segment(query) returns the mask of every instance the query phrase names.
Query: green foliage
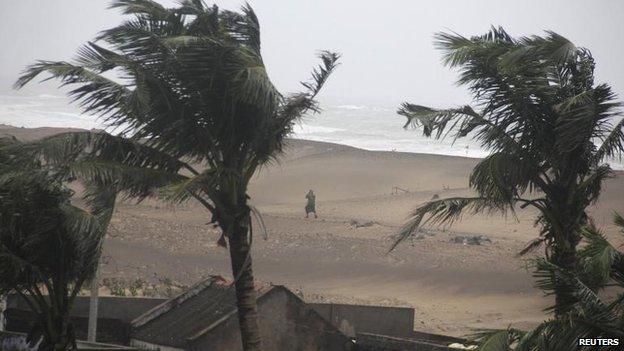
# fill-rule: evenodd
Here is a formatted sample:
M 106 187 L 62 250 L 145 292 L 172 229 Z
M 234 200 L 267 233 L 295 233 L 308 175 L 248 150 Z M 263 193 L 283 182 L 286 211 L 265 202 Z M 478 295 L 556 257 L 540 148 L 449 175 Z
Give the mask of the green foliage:
M 578 344 L 578 339 L 584 338 L 599 339 L 620 339 L 620 344 L 624 337 L 624 274 L 624 253 L 612 246 L 594 226 L 583 227 L 583 237 L 586 244 L 580 252 L 581 269 L 575 272 L 564 269 L 543 259 L 536 259 L 533 263 L 536 286 L 549 296 L 562 289 L 574 297 L 569 304 L 556 306 L 563 313 L 556 318 L 547 320 L 528 333 L 511 329 L 483 331 L 472 338 L 479 346 L 479 351 L 586 351 L 621 350 L 622 345 L 584 346 Z M 624 224 L 620 221 L 622 217 L 616 213 L 613 220 L 624 235 Z M 599 294 L 606 286 L 610 289 L 608 294 Z
M 259 22 L 251 8 L 245 5 L 240 13 L 222 10 L 216 6 L 208 7 L 197 1 L 183 1 L 179 8 L 165 8 L 153 1 L 115 1 L 112 6 L 133 17 L 120 25 L 102 32 L 97 38 L 98 42 L 90 42 L 79 51 L 76 63 L 39 61 L 26 69 L 15 85 L 21 87 L 39 75 L 46 73 L 72 88 L 70 94 L 85 112 L 100 115 L 109 126 L 121 128 L 123 132 L 117 137 L 99 133 L 73 134 L 49 138 L 38 145 L 45 156 L 59 163 L 87 149 L 91 154 L 69 168 L 68 173 L 106 180 L 121 179 L 120 188 L 134 197 L 151 195 L 151 190 L 172 183 L 174 200 L 182 200 L 192 197 L 216 204 L 223 202 L 224 192 L 237 191 L 237 198 L 243 198 L 248 180 L 259 166 L 269 161 L 282 150 L 284 138 L 292 131 L 293 124 L 308 111 L 319 111 L 314 99 L 336 66 L 339 55 L 328 52 L 321 52 L 322 65 L 314 69 L 311 81 L 304 83 L 304 92 L 284 96 L 275 89 L 268 77 L 260 52 Z M 181 159 L 202 163 L 207 169 L 198 172 Z M 106 77 L 114 70 L 123 83 Z M 237 189 L 225 189 L 231 181 Z
M 72 193 L 44 171 L 37 168 L 13 169 L 0 171 L 0 238 L 1 242 L 0 251 L 0 274 L 3 278 L 0 282 L 0 295 L 15 289 L 30 288 L 35 284 L 41 284 L 53 274 L 62 274 L 64 279 L 73 282 L 88 279 L 94 270 L 96 252 L 98 252 L 101 232 L 99 223 L 95 217 L 71 204 L 70 199 Z
M 212 213 L 212 222 L 219 225 L 232 246 L 239 246 L 230 253 L 244 253 L 231 259 L 240 299 L 247 299 L 239 306 L 253 306 L 253 279 L 249 257 L 252 236 L 251 219 L 252 208 L 248 203 L 247 185 L 258 168 L 275 159 L 283 150 L 285 138 L 292 132 L 293 126 L 307 113 L 320 111 L 315 98 L 337 65 L 339 54 L 326 51 L 320 52 L 321 64 L 312 71 L 312 78 L 303 84 L 302 92 L 284 95 L 277 90 L 269 78 L 261 53 L 260 24 L 249 4 L 236 12 L 205 5 L 202 1 L 184 0 L 176 8 L 166 8 L 152 0 L 115 0 L 111 6 L 130 16 L 121 24 L 105 31 L 78 51 L 76 60 L 72 62 L 40 60 L 28 67 L 15 84 L 18 89 L 42 74 L 70 88 L 69 94 L 84 112 L 97 115 L 110 128 L 120 133 L 117 137 L 99 133 L 73 134 L 49 138 L 34 148 L 34 152 L 58 165 L 71 160 L 64 174 L 93 180 L 96 186 L 113 183 L 115 190 L 135 198 L 158 195 L 173 201 L 197 200 Z M 239 321 L 246 324 L 246 312 L 240 312 Z M 249 339 L 243 334 L 243 345 Z M 252 342 L 259 345 L 259 336 Z M 258 330 L 252 327 L 241 330 Z
M 622 110 L 608 84 L 594 85 L 594 61 L 589 51 L 578 47 L 557 33 L 547 32 L 545 36 L 513 38 L 501 28 L 493 28 L 485 35 L 469 38 L 453 33 L 441 33 L 436 36 L 436 45 L 443 53 L 444 64 L 459 71 L 459 84 L 466 86 L 473 95 L 478 111 L 468 106 L 450 109 L 435 109 L 405 102 L 397 112 L 407 118 L 406 127 L 422 128 L 424 135 L 439 138 L 450 136 L 454 139 L 470 136 L 491 153 L 475 167 L 470 177 L 470 185 L 478 195 L 474 198 L 436 200 L 418 207 L 398 236 L 398 242 L 416 232 L 424 224 L 449 223 L 459 218 L 465 210 L 488 210 L 505 214 L 518 208 L 533 207 L 540 211 L 536 222 L 540 227 L 541 239 L 533 242 L 523 253 L 545 243 L 547 258 L 570 267 L 576 265 L 575 250 L 581 238 L 580 228 L 588 223 L 587 207 L 599 198 L 604 180 L 613 175 L 606 161 L 610 157 L 622 157 L 624 148 L 623 122 L 614 123 Z
M 158 277 L 157 283 L 151 283 L 139 278 L 134 279 L 112 278 L 104 278 L 102 281 L 103 286 L 107 288 L 113 296 L 118 296 L 122 297 L 129 296 L 135 297 L 138 296 L 142 296 L 166 298 L 171 298 L 176 296 L 188 289 L 188 286 L 176 282 L 167 277 Z
M 118 278 L 104 278 L 102 281 L 103 286 L 105 286 L 109 291 L 112 296 L 116 296 L 125 297 L 126 295 L 126 282 Z
M 104 231 L 97 216 L 72 205 L 70 199 L 73 193 L 63 186 L 56 175 L 40 165 L 38 160 L 23 152 L 16 140 L 0 139 L 0 295 L 18 293 L 39 317 L 37 326 L 28 337 L 35 343 L 43 336 L 39 349 L 45 350 L 71 347 L 74 342 L 74 337 L 68 317 L 72 303 L 84 283 L 94 275 L 98 262 Z

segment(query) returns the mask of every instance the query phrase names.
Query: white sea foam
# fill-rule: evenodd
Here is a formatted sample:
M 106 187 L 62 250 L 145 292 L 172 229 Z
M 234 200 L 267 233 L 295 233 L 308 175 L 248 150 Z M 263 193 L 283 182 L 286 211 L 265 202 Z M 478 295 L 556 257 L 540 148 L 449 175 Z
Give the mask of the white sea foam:
M 487 151 L 480 148 L 478 144 L 467 138 L 460 139 L 454 143 L 450 140 L 436 140 L 422 136 L 418 130 L 403 130 L 404 117 L 397 115 L 391 106 L 344 105 L 324 106 L 322 113 L 309 116 L 302 123 L 294 127 L 294 138 L 330 142 L 348 145 L 364 149 L 373 150 L 424 153 L 468 157 L 483 157 L 487 155 Z M 0 124 L 7 124 L 22 127 L 72 127 L 90 129 L 94 128 L 103 129 L 103 125 L 96 117 L 81 114 L 78 108 L 69 104 L 69 99 L 61 96 L 52 95 L 24 96 L 0 95 Z M 624 163 L 620 161 L 611 161 L 612 168 L 624 170 Z
M 368 107 L 364 105 L 340 105 L 336 108 L 351 110 L 360 110 L 365 109 Z
M 95 117 L 82 114 L 76 107 L 69 104 L 69 100 L 63 96 L 47 95 L 43 94 L 38 96 L 20 96 L 0 95 L 0 123 L 21 127 L 35 128 L 38 127 L 70 127 L 90 129 L 103 127 Z
M 63 96 L 47 94 L 41 94 L 37 96 L 38 98 L 49 99 L 64 99 L 65 97 Z
M 294 134 L 298 135 L 324 134 L 344 131 L 344 129 L 324 126 L 316 126 L 304 124 L 299 124 L 294 126 Z

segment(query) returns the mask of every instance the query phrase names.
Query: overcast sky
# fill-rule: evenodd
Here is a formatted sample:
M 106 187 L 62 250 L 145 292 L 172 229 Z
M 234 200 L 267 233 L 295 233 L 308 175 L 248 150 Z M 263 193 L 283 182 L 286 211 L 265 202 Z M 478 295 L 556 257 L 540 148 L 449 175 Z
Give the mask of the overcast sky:
M 436 31 L 451 30 L 467 36 L 481 34 L 488 30 L 490 25 L 501 25 L 513 35 L 541 34 L 543 30 L 553 30 L 567 37 L 576 44 L 590 49 L 596 58 L 598 82 L 609 82 L 620 96 L 624 94 L 624 0 L 532 0 L 514 1 L 484 0 L 476 1 L 454 0 L 437 1 L 397 0 L 375 1 L 359 0 L 251 0 L 251 4 L 259 16 L 262 31 L 263 53 L 270 75 L 284 93 L 298 88 L 298 82 L 308 76 L 318 50 L 327 49 L 343 53 L 342 64 L 323 92 L 323 100 L 342 103 L 395 105 L 405 100 L 436 106 L 469 102 L 465 90 L 454 85 L 456 75 L 440 64 L 440 53 L 433 48 L 432 37 Z M 110 1 L 92 0 L 0 0 L 0 93 L 11 93 L 11 86 L 20 70 L 35 59 L 70 59 L 78 47 L 103 29 L 116 25 L 123 19 L 117 12 L 105 9 Z M 240 7 L 242 1 L 224 0 L 216 3 L 232 10 Z M 30 91 L 41 91 L 50 87 L 33 87 Z

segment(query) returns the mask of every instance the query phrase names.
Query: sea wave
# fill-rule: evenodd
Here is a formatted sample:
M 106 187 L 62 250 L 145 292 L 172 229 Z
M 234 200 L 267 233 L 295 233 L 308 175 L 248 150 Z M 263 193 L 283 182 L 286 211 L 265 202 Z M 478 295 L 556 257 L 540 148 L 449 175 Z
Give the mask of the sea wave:
M 319 133 L 332 133 L 345 131 L 345 129 L 326 126 L 317 126 L 302 124 L 297 124 L 293 129 L 294 134 L 299 135 L 307 135 Z
M 346 105 L 326 106 L 319 115 L 308 116 L 303 123 L 295 125 L 292 137 L 302 139 L 337 143 L 370 150 L 423 153 L 481 158 L 487 155 L 488 151 L 483 149 L 476 143 L 468 138 L 462 138 L 454 143 L 449 140 L 439 140 L 423 137 L 418 131 L 402 129 L 404 120 L 397 115 L 392 108 L 384 106 Z M 61 96 L 43 94 L 38 96 L 0 95 L 0 123 L 21 127 L 69 127 L 89 129 L 105 129 L 104 125 L 94 116 L 85 115 L 66 98 Z M 610 163 L 614 169 L 624 170 L 624 161 L 611 159 Z
M 62 96 L 49 94 L 41 94 L 37 95 L 38 98 L 49 99 L 63 99 L 66 97 Z
M 352 105 L 349 104 L 345 105 L 340 105 L 336 107 L 340 109 L 355 110 L 360 110 L 367 109 L 367 106 L 363 105 Z

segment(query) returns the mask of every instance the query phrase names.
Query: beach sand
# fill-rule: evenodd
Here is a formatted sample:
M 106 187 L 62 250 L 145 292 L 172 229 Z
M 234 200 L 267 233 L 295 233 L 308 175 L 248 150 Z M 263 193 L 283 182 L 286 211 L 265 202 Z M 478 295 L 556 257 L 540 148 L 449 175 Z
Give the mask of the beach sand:
M 250 190 L 252 202 L 261 212 L 268 232 L 266 238 L 256 224 L 253 255 L 254 274 L 258 280 L 286 285 L 309 300 L 414 307 L 416 330 L 459 336 L 478 328 L 528 327 L 545 318 L 543 309 L 553 302 L 533 287 L 532 277 L 525 267 L 525 258 L 516 255 L 538 232 L 532 225 L 536 214 L 531 210 L 521 210 L 514 216 L 467 215 L 449 228 L 431 228 L 422 239 L 406 241 L 388 253 L 393 237 L 413 207 L 436 196 L 441 197 L 470 195 L 468 176 L 477 159 L 407 153 L 367 151 L 341 145 L 291 139 L 286 153 L 279 162 L 266 167 L 253 179 Z M 105 246 L 103 276 L 107 277 L 152 279 L 166 277 L 188 284 L 210 274 L 231 276 L 227 251 L 215 244 L 220 233 L 208 225 L 210 215 L 195 203 L 174 206 L 154 200 L 147 200 L 139 204 L 126 201 L 117 206 Z M 591 213 L 596 222 L 611 237 L 622 242 L 611 223 L 612 210 L 624 211 L 624 174 L 617 172 L 617 177 L 607 181 L 602 197 Z M 31 129 L 0 127 L 0 132 L 30 140 L 61 131 L 53 128 Z M 487 235 L 493 243 L 479 246 L 454 243 L 450 241 L 455 235 Z M 315 189 L 319 219 L 304 218 L 305 195 L 309 189 Z M 374 222 L 368 227 L 355 227 L 352 222 Z M 394 186 L 407 190 L 394 195 Z

